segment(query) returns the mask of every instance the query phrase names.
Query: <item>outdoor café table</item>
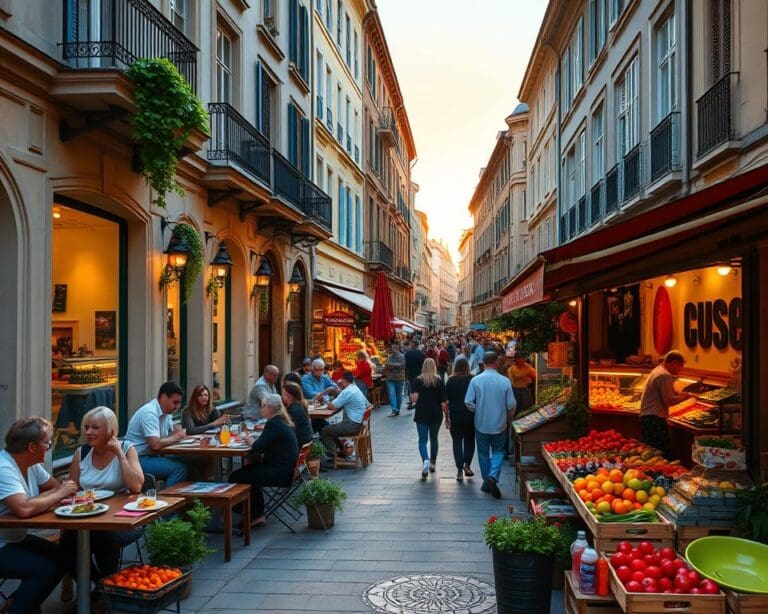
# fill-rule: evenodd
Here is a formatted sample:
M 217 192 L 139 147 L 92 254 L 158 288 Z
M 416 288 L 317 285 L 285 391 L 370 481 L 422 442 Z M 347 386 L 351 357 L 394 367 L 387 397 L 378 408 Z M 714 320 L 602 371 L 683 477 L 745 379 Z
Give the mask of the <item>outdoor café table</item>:
M 310 419 L 318 418 L 327 419 L 338 413 L 342 409 L 338 408 L 331 409 L 326 405 L 320 405 L 320 406 L 309 408 L 308 412 Z
M 245 457 L 251 453 L 251 445 L 234 447 L 218 445 L 218 443 L 205 446 L 201 445 L 201 438 L 209 439 L 210 435 L 189 436 L 187 439 L 195 439 L 194 443 L 185 444 L 179 443 L 162 448 L 156 453 L 162 455 L 206 456 L 217 458 L 238 457 Z M 259 436 L 261 432 L 251 433 L 251 436 Z
M 140 516 L 116 516 L 115 514 L 122 511 L 125 504 L 136 500 L 137 495 L 118 494 L 99 502 L 109 505 L 109 509 L 103 514 L 78 518 L 56 516 L 52 510 L 29 518 L 21 518 L 9 515 L 0 516 L 0 528 L 52 529 L 67 530 L 76 530 L 78 535 L 77 583 L 79 588 L 77 592 L 77 614 L 90 614 L 91 610 L 90 572 L 91 558 L 90 531 L 127 531 L 147 524 L 168 513 L 177 509 L 185 504 L 185 500 L 181 498 L 167 497 L 161 499 L 169 504 L 155 512 L 148 512 Z

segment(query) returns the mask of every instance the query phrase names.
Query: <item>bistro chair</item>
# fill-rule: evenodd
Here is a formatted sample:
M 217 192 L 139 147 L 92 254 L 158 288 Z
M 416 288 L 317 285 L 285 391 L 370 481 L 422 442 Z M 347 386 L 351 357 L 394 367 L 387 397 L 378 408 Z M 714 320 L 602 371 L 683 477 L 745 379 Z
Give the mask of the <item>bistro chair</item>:
M 265 502 L 265 517 L 273 516 L 294 534 L 295 532 L 292 526 L 303 514 L 301 510 L 294 506 L 291 499 L 298 490 L 312 479 L 306 463 L 312 442 L 302 445 L 295 463 L 292 483 L 284 487 L 263 487 Z
M 373 460 L 372 445 L 370 430 L 370 420 L 373 408 L 370 405 L 364 412 L 360 430 L 358 434 L 353 436 L 343 436 L 342 439 L 353 441 L 355 458 L 354 460 L 348 460 L 336 457 L 334 459 L 334 469 L 343 468 L 356 468 L 359 461 L 363 468 L 367 467 Z

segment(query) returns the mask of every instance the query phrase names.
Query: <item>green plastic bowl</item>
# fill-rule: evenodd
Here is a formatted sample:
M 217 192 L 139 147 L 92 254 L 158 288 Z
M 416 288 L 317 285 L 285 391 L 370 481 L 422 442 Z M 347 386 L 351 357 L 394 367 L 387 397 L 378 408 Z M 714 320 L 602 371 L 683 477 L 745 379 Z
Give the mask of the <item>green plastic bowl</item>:
M 749 540 L 723 536 L 710 536 L 697 539 L 688 545 L 685 555 L 690 565 L 703 576 L 711 579 L 723 586 L 739 592 L 754 593 L 768 593 L 768 546 Z

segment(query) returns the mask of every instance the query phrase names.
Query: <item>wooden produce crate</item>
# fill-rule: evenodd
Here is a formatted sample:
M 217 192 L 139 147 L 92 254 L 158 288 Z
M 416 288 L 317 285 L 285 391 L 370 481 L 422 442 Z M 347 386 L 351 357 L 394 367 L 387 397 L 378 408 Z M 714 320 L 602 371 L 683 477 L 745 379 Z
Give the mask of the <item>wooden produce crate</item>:
M 711 536 L 732 536 L 737 537 L 743 534 L 742 530 L 735 527 L 688 526 L 683 526 L 677 525 L 677 551 L 684 555 L 686 547 L 692 542 L 702 537 Z M 765 613 L 768 614 L 768 608 Z
M 564 439 L 570 437 L 570 429 L 564 417 L 562 415 L 549 422 L 543 424 L 538 427 L 524 433 L 515 435 L 516 444 L 516 448 L 518 456 L 530 456 L 541 457 L 542 448 L 541 444 Z
M 552 477 L 550 470 L 545 463 L 529 463 L 517 462 L 516 467 L 516 479 L 518 480 L 519 492 L 519 496 L 521 500 L 525 500 L 525 483 L 533 478 L 548 477 L 546 476 Z
M 621 614 L 622 611 L 613 595 L 604 596 L 590 595 L 585 595 L 580 592 L 571 571 L 566 571 L 564 585 L 564 605 L 566 614 Z
M 560 487 L 555 490 L 541 490 L 532 485 L 532 480 L 525 480 L 524 484 L 525 486 L 525 495 L 524 499 L 527 505 L 529 505 L 531 499 L 541 500 L 542 499 L 560 499 L 565 497 L 565 493 Z M 555 481 L 556 485 L 559 482 Z
M 602 523 L 597 520 L 577 494 L 572 485 L 558 468 L 550 454 L 542 448 L 542 454 L 547 465 L 552 471 L 566 493 L 573 503 L 593 537 L 593 545 L 598 551 L 614 552 L 617 544 L 622 541 L 638 542 L 643 541 L 651 542 L 657 548 L 675 546 L 675 527 L 669 520 L 657 513 L 660 522 L 654 523 Z
M 739 593 L 729 590 L 725 590 L 727 610 L 728 614 L 764 614 L 768 613 L 768 594 L 753 594 Z
M 617 576 L 613 567 L 609 565 L 611 591 L 625 614 L 663 614 L 668 613 L 705 614 L 725 614 L 726 596 L 721 590 L 719 595 L 644 593 L 633 593 L 627 592 L 623 584 Z

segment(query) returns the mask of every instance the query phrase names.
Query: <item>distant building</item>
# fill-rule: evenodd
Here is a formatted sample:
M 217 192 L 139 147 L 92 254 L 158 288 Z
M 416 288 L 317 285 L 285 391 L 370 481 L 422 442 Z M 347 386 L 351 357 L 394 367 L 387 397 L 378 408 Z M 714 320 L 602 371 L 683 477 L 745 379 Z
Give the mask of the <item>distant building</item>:
M 460 328 L 468 328 L 471 323 L 471 312 L 473 292 L 473 270 L 474 252 L 473 229 L 469 228 L 462 233 L 458 247 L 460 256 L 458 278 L 457 321 L 456 325 Z
M 433 301 L 432 278 L 433 280 L 432 262 L 433 258 L 431 245 L 428 236 L 429 228 L 426 212 L 415 210 L 414 223 L 411 229 L 413 262 L 415 277 L 414 320 L 418 325 L 431 330 L 436 322 L 436 310 L 437 300 Z
M 436 302 L 436 319 L 435 328 L 442 329 L 456 326 L 456 311 L 458 295 L 458 276 L 446 244 L 442 241 L 431 240 L 430 244 L 432 251 L 432 265 L 433 277 L 432 292 Z

